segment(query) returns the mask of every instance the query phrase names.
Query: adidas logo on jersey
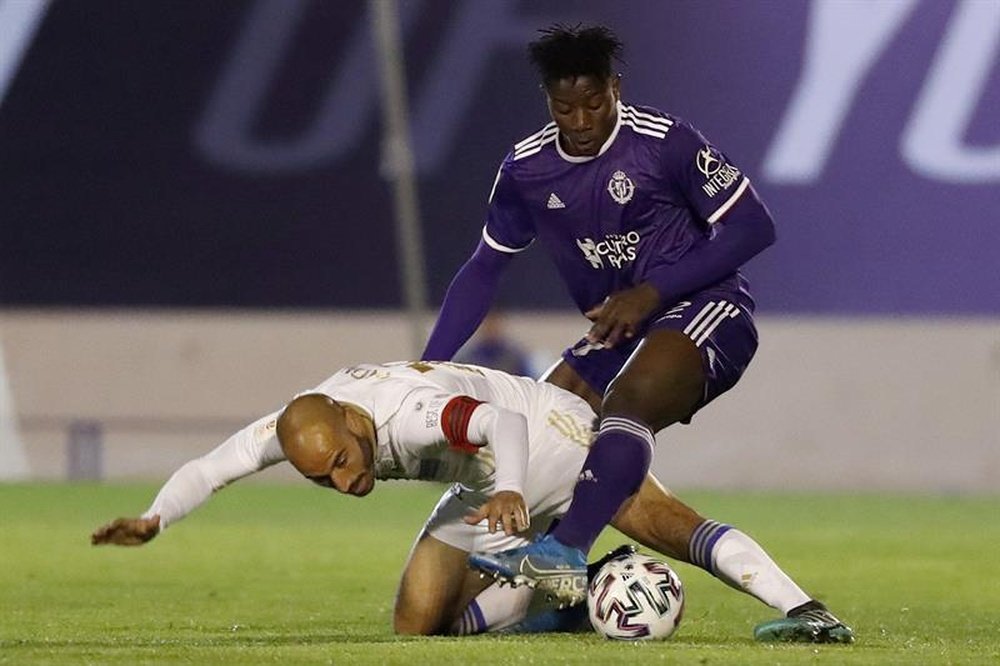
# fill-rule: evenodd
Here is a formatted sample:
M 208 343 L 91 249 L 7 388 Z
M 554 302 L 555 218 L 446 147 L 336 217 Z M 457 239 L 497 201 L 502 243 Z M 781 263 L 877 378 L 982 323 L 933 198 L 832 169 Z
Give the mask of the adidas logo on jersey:
M 579 474 L 578 479 L 579 482 L 597 482 L 598 480 L 595 474 L 589 469 L 585 469 Z
M 547 204 L 547 209 L 561 209 L 566 207 L 565 205 L 559 198 L 555 193 L 551 193 L 548 199 Z

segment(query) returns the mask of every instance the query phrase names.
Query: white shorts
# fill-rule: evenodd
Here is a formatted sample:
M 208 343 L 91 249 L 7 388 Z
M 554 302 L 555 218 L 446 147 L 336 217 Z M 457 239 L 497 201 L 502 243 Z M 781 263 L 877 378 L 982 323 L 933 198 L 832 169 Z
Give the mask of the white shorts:
M 474 491 L 456 483 L 444 493 L 425 524 L 425 532 L 446 544 L 468 552 L 494 552 L 524 545 L 547 531 L 553 520 L 562 516 L 568 508 L 579 473 L 593 438 L 594 413 L 587 403 L 574 395 L 561 391 L 552 391 L 550 399 L 536 409 L 528 423 L 529 441 L 528 471 L 523 491 L 530 518 L 530 528 L 519 535 L 507 536 L 501 531 L 490 534 L 485 521 L 471 526 L 464 522 L 465 516 L 479 508 L 488 499 L 488 492 Z

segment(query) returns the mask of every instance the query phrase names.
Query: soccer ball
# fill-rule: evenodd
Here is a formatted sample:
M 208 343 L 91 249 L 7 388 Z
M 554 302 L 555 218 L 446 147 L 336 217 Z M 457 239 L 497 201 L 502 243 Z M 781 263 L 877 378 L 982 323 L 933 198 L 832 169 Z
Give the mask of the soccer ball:
M 675 572 L 664 562 L 639 553 L 629 553 L 613 558 L 603 565 L 588 587 L 588 603 L 590 622 L 597 632 L 609 639 L 626 640 L 662 640 L 672 635 L 681 621 L 684 605 L 684 595 L 681 581 Z

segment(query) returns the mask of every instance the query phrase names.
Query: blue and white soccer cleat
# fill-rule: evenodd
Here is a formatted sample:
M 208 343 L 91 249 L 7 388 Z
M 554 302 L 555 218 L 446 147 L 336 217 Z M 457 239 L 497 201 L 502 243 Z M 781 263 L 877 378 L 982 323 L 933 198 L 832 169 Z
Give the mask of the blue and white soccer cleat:
M 542 608 L 529 615 L 519 622 L 501 630 L 500 633 L 539 633 L 592 631 L 587 604 L 582 603 L 575 606 L 560 608 Z M 626 544 L 618 547 L 598 560 L 587 565 L 587 574 L 588 582 L 592 580 L 599 570 L 610 560 L 635 554 L 637 550 L 634 545 Z
M 786 617 L 762 623 L 754 629 L 755 640 L 766 642 L 778 641 L 787 642 L 820 643 L 853 643 L 855 639 L 853 630 L 834 615 L 819 601 L 812 600 L 789 611 Z
M 555 599 L 560 607 L 576 606 L 586 599 L 588 579 L 586 557 L 582 550 L 562 544 L 549 534 L 541 539 L 528 545 L 495 553 L 472 553 L 469 557 L 469 565 L 502 582 L 508 582 L 515 586 L 524 584 L 543 591 Z

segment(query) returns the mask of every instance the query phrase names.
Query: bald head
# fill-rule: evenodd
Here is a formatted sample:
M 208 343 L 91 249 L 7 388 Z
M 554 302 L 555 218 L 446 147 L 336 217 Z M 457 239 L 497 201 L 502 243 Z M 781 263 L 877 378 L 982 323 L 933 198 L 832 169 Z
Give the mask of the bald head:
M 282 450 L 295 467 L 306 474 L 299 462 L 307 463 L 317 458 L 322 459 L 334 439 L 337 426 L 342 425 L 344 417 L 343 407 L 331 398 L 321 394 L 305 394 L 293 399 L 278 418 L 276 431 Z
M 373 457 L 373 443 L 367 435 L 366 418 L 346 409 L 343 405 L 323 394 L 304 394 L 293 399 L 278 418 L 276 431 L 279 442 L 288 461 L 304 476 L 321 485 L 337 489 L 341 492 L 360 496 L 368 493 L 374 484 Z

